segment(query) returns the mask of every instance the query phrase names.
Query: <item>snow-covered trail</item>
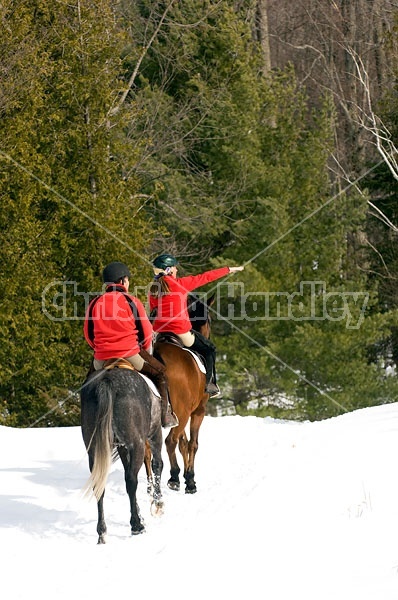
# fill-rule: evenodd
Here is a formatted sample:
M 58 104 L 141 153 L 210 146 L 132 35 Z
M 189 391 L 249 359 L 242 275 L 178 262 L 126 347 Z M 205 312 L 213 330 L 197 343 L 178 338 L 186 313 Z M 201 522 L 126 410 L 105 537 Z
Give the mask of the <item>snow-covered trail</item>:
M 69 600 L 74 596 L 103 598 L 147 594 L 170 598 L 180 595 L 202 600 L 205 596 L 237 598 L 252 596 L 274 600 L 302 599 L 309 600 L 398 600 L 398 474 L 394 464 L 398 451 L 398 403 L 364 410 L 319 423 L 299 423 L 247 417 L 206 418 L 201 429 L 196 464 L 197 495 L 188 495 L 167 489 L 169 469 L 166 453 L 163 480 L 165 512 L 161 518 L 151 517 L 144 468 L 140 473 L 138 500 L 146 526 L 145 534 L 132 537 L 129 530 L 129 507 L 120 460 L 112 468 L 106 489 L 105 510 L 108 533 L 106 546 L 96 546 L 96 502 L 82 499 L 81 490 L 88 477 L 87 459 L 79 428 L 18 430 L 0 426 L 0 557 L 3 597 L 12 600 L 27 598 Z

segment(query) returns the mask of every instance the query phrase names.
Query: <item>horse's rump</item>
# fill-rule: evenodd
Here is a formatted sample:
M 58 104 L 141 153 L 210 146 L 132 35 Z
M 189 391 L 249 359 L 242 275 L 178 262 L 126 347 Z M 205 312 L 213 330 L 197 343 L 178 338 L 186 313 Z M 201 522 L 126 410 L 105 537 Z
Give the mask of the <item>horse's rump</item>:
M 156 421 L 157 414 L 159 410 L 159 401 L 153 401 L 153 395 L 145 381 L 134 370 L 116 369 L 99 371 L 91 374 L 83 386 L 81 392 L 81 423 L 83 439 L 90 457 L 91 475 L 86 487 L 86 493 L 92 490 L 98 501 L 103 492 L 115 448 L 122 446 L 127 447 L 135 446 L 141 452 L 144 442 L 151 434 L 151 423 Z
M 86 435 L 98 417 L 104 418 L 107 411 L 113 408 L 113 422 L 122 432 L 123 419 L 125 412 L 134 409 L 140 415 L 151 413 L 152 394 L 143 378 L 139 376 L 138 372 L 118 368 L 114 369 L 97 371 L 91 374 L 83 385 L 81 391 L 81 412 L 83 431 L 83 437 L 87 448 L 89 443 Z

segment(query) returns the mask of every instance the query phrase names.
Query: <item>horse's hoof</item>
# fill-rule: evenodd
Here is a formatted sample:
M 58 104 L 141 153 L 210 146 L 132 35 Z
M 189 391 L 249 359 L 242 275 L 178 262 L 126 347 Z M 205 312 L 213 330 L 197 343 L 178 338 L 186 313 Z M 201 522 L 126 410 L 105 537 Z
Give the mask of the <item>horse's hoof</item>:
M 164 505 L 163 501 L 152 501 L 150 511 L 152 516 L 159 517 L 163 515 L 164 513 Z
M 105 535 L 103 534 L 101 534 L 98 539 L 97 545 L 105 544 L 106 542 Z
M 131 533 L 133 536 L 141 534 L 145 532 L 145 527 L 142 525 L 139 529 L 135 530 L 131 529 Z
M 193 494 L 197 492 L 197 490 L 196 486 L 190 488 L 186 487 L 185 489 L 185 493 L 188 494 Z
M 174 491 L 179 491 L 180 489 L 180 483 L 177 481 L 172 480 L 170 479 L 167 484 L 170 489 Z

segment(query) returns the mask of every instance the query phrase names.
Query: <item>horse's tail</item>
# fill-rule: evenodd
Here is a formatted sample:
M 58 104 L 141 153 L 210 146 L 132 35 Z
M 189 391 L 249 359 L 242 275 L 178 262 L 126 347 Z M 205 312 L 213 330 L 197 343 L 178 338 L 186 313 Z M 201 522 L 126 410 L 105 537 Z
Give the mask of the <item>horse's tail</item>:
M 113 410 L 112 383 L 108 380 L 104 379 L 98 384 L 97 391 L 97 415 L 95 427 L 88 449 L 93 459 L 93 463 L 90 477 L 85 487 L 85 495 L 94 495 L 98 501 L 104 492 L 106 483 L 112 460 L 113 436 L 112 422 Z

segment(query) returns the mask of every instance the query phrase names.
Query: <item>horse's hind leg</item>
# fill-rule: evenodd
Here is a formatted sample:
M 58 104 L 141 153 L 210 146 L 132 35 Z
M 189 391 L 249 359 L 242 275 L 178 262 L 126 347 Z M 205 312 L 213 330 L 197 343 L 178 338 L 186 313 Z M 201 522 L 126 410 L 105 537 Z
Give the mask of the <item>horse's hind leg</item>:
M 138 472 L 144 460 L 145 447 L 143 443 L 142 446 L 138 448 L 130 446 L 128 449 L 119 446 L 118 451 L 124 467 L 126 488 L 130 501 L 130 505 L 131 519 L 130 517 L 131 532 L 133 535 L 141 533 L 145 530 L 144 525 L 141 520 L 136 499 L 136 495 L 138 483 Z
M 188 493 L 196 493 L 197 490 L 194 478 L 195 475 L 194 470 L 194 465 L 196 453 L 198 449 L 198 438 L 199 430 L 205 415 L 205 410 L 203 406 L 201 406 L 191 415 L 190 428 L 190 439 L 188 445 L 188 458 L 186 467 L 184 471 L 184 476 L 186 485 L 185 492 Z
M 152 469 L 151 465 L 152 457 L 152 453 L 150 445 L 147 439 L 145 449 L 144 463 L 147 477 L 147 493 L 152 496 L 153 496 L 154 487 Z
M 163 440 L 161 428 L 160 426 L 150 441 L 150 446 L 152 453 L 153 486 L 152 496 L 153 500 L 151 508 L 151 513 L 158 516 L 163 513 L 163 501 L 161 489 L 161 478 L 163 467 L 163 462 L 161 453 Z
M 170 478 L 167 483 L 168 487 L 172 490 L 177 491 L 180 489 L 180 481 L 179 476 L 180 472 L 180 468 L 177 461 L 176 452 L 177 444 L 182 436 L 186 437 L 185 436 L 185 432 L 181 432 L 181 421 L 180 425 L 176 427 L 171 429 L 165 441 L 165 445 L 167 450 L 168 455 L 170 464 Z
M 105 544 L 105 536 L 107 532 L 106 523 L 105 523 L 103 507 L 104 496 L 105 492 L 103 492 L 97 504 L 98 516 L 97 528 L 98 538 L 98 544 Z
M 185 431 L 184 431 L 179 440 L 179 444 L 178 445 L 180 453 L 183 459 L 184 469 L 184 479 L 187 470 L 189 454 L 188 456 L 188 440 Z
M 105 538 L 107 531 L 104 515 L 103 503 L 104 499 L 105 491 L 104 491 L 101 496 L 97 503 L 97 509 L 98 517 L 97 526 L 98 540 L 97 544 L 105 544 L 106 540 Z M 91 450 L 89 453 L 89 468 L 91 473 L 93 467 L 94 461 Z

